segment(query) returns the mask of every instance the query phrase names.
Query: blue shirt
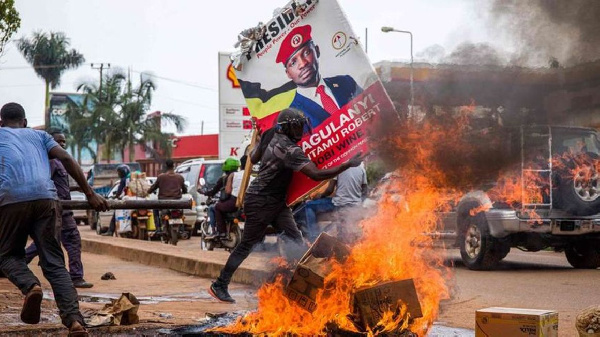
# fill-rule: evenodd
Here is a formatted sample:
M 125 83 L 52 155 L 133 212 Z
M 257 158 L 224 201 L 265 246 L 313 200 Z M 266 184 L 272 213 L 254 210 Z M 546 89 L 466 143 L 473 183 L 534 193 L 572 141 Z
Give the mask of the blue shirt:
M 43 199 L 57 199 L 56 189 L 50 175 L 50 168 L 48 152 L 58 144 L 49 134 L 43 131 L 24 128 L 17 128 L 1 127 L 0 132 L 0 207 L 10 204 Z

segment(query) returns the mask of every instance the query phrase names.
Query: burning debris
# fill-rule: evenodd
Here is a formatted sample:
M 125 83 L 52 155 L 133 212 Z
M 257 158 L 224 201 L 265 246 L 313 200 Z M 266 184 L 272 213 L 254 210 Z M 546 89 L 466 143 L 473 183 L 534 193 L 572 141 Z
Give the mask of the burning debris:
M 597 336 L 600 332 L 600 306 L 594 306 L 585 309 L 577 316 L 576 321 L 576 326 L 577 330 L 581 336 Z

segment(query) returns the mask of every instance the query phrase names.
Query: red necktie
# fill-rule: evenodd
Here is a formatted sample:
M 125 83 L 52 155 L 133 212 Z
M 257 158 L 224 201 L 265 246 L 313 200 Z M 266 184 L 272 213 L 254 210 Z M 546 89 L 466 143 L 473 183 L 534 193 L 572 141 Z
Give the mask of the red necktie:
M 325 111 L 327 111 L 329 114 L 333 114 L 338 111 L 338 107 L 334 101 L 330 96 L 326 94 L 325 90 L 324 85 L 319 85 L 317 88 L 316 93 L 320 95 L 322 105 Z

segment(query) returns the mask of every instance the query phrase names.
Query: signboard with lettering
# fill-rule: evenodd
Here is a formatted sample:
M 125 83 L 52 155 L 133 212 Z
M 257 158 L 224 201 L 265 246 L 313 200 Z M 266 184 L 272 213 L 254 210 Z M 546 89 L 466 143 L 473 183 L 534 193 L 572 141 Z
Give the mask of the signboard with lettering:
M 242 156 L 244 150 L 242 147 L 245 140 L 251 136 L 252 126 L 251 118 L 234 71 L 231 65 L 228 53 L 219 53 L 219 158 L 224 159 L 230 157 L 234 157 L 238 158 Z
M 378 122 L 386 118 L 393 118 L 394 108 L 390 100 L 340 6 L 335 0 L 323 1 L 306 0 L 301 4 L 292 0 L 265 25 L 266 30 L 248 55 L 241 55 L 245 62 L 236 74 L 250 113 L 261 131 L 274 127 L 279 111 L 289 107 L 301 110 L 308 119 L 313 129 L 312 134 L 304 137 L 298 144 L 309 158 L 320 168 L 327 168 L 339 165 L 359 152 L 365 153 L 369 151 L 368 136 Z M 288 203 L 294 202 L 318 186 L 318 183 L 297 172 L 288 191 Z

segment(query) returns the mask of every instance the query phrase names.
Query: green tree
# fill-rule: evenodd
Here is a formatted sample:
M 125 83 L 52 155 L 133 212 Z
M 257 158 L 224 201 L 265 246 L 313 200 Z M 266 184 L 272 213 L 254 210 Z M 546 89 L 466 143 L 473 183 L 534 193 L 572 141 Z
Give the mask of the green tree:
M 155 83 L 149 78 L 140 77 L 140 83 L 136 87 L 122 72 L 114 71 L 104 76 L 101 90 L 97 84 L 81 84 L 77 90 L 84 93 L 93 106 L 90 117 L 85 117 L 83 113 L 73 113 L 74 120 L 70 123 L 83 126 L 87 125 L 90 129 L 89 134 L 91 138 L 96 140 L 103 148 L 102 156 L 110 162 L 115 153 L 120 153 L 123 161 L 134 161 L 135 146 L 139 145 L 158 159 L 171 156 L 170 138 L 174 135 L 162 131 L 161 126 L 162 122 L 174 124 L 178 132 L 182 132 L 186 122 L 184 118 L 178 115 L 170 113 L 162 113 L 159 118 L 148 115 L 152 100 L 152 96 L 155 89 Z M 125 149 L 129 149 L 129 157 L 125 159 Z
M 82 54 L 73 49 L 69 50 L 70 42 L 68 38 L 61 32 L 52 32 L 48 33 L 40 32 L 34 32 L 32 39 L 22 38 L 17 41 L 18 47 L 25 58 L 33 67 L 37 75 L 45 80 L 45 124 L 47 129 L 50 125 L 49 100 L 49 94 L 50 88 L 55 89 L 60 83 L 60 79 L 63 73 L 68 69 L 78 68 L 85 60 Z
M 0 55 L 2 54 L 4 45 L 17 30 L 20 26 L 21 21 L 19 15 L 18 11 L 14 8 L 14 0 L 0 0 Z
M 169 124 L 173 124 L 178 132 L 182 132 L 185 126 L 186 122 L 184 118 L 178 115 L 171 113 L 161 113 L 159 117 L 149 117 L 148 113 L 151 105 L 152 95 L 156 87 L 154 82 L 148 77 L 146 77 L 142 74 L 140 77 L 140 84 L 134 88 L 130 80 L 127 81 L 126 89 L 122 96 L 119 128 L 125 136 L 121 141 L 121 154 L 125 153 L 125 147 L 129 150 L 129 162 L 134 161 L 135 150 L 135 146 L 139 145 L 146 150 L 150 152 L 155 156 L 170 157 L 171 151 L 170 140 L 173 134 L 162 132 L 161 123 L 165 122 Z M 123 162 L 127 158 L 123 158 Z
M 92 126 L 94 125 L 93 112 L 93 96 L 85 95 L 82 102 L 77 102 L 69 101 L 65 114 L 65 117 L 69 126 L 69 130 L 65 130 L 66 132 L 67 142 L 75 154 L 77 160 L 81 165 L 81 154 L 84 149 L 90 153 L 94 162 L 97 161 L 96 149 L 90 145 L 94 143 L 93 130 Z
M 121 71 L 114 71 L 103 75 L 103 84 L 101 90 L 98 84 L 84 83 L 79 85 L 77 90 L 85 94 L 87 99 L 93 106 L 90 119 L 75 117 L 77 119 L 81 118 L 81 124 L 89 123 L 90 129 L 89 136 L 102 146 L 102 157 L 106 159 L 110 163 L 115 153 L 121 149 L 121 144 L 124 137 L 123 133 L 118 126 L 120 123 L 120 112 L 121 102 L 126 83 L 126 77 Z

